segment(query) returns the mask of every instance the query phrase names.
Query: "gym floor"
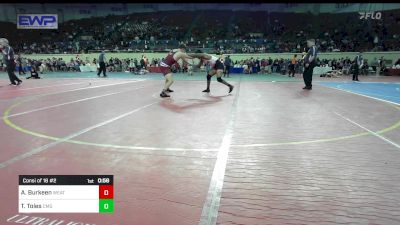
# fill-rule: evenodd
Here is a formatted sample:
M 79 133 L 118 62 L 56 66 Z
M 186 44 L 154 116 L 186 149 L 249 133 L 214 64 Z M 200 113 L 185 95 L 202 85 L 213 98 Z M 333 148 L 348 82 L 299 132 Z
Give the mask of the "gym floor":
M 212 78 L 211 93 L 201 93 L 206 84 L 205 74 L 196 73 L 192 76 L 177 73 L 170 98 L 163 99 L 158 96 L 165 82 L 161 74 L 134 75 L 125 73 L 109 73 L 109 78 L 99 78 L 93 73 L 47 73 L 40 80 L 24 79 L 21 86 L 10 86 L 6 73 L 0 73 L 0 108 L 2 115 L 0 126 L 0 169 L 1 189 L 0 224 L 22 223 L 13 218 L 19 216 L 48 218 L 53 221 L 80 222 L 75 224 L 118 225 L 153 225 L 240 224 L 250 225 L 273 224 L 400 224 L 400 77 L 360 77 L 361 82 L 353 83 L 349 77 L 335 78 L 314 77 L 313 90 L 304 90 L 301 75 L 291 78 L 277 74 L 271 75 L 233 75 L 225 79 L 236 87 L 230 95 L 227 88 Z M 115 210 L 114 214 L 28 214 L 18 213 L 18 174 L 77 175 L 114 174 Z

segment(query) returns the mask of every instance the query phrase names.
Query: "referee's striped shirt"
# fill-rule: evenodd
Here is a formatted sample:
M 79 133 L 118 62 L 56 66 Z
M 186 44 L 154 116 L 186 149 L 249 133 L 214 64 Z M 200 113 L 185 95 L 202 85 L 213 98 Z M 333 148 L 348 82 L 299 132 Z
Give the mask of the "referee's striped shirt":
M 360 66 L 363 64 L 363 59 L 361 55 L 357 55 L 355 59 L 355 61 L 359 67 Z
M 304 63 L 309 63 L 309 64 L 315 61 L 318 53 L 316 46 L 315 45 L 311 47 L 308 51 L 304 60 Z M 313 56 L 313 60 L 311 61 L 310 62 L 310 57 Z
M 105 64 L 106 60 L 105 53 L 103 52 L 101 53 L 100 54 L 99 59 L 99 63 L 102 62 L 104 62 Z
M 4 60 L 5 64 L 9 65 L 10 64 L 15 63 L 14 60 L 14 51 L 11 46 L 6 46 L 3 50 Z

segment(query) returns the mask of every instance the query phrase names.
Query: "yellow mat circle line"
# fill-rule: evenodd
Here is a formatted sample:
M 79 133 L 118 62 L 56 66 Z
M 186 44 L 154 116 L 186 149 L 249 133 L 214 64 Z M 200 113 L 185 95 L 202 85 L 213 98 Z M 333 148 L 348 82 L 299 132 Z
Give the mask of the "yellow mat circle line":
M 277 143 L 256 144 L 236 145 L 230 145 L 233 147 L 255 147 L 268 146 L 291 145 L 296 145 L 316 143 L 331 142 L 341 140 L 350 139 L 368 135 L 372 135 L 368 132 L 364 132 L 356 134 L 343 136 L 339 137 L 319 139 L 306 141 L 279 142 Z M 25 100 L 12 105 L 4 111 L 3 116 L 3 120 L 5 124 L 14 129 L 20 132 L 33 136 L 51 140 L 56 141 L 60 141 L 62 138 L 47 135 L 32 131 L 19 126 L 14 123 L 8 118 L 12 110 L 23 103 L 30 100 Z M 74 140 L 66 140 L 62 142 L 64 142 L 76 144 L 81 145 L 85 145 L 101 147 L 117 148 L 130 149 L 144 149 L 142 150 L 150 149 L 154 149 L 156 148 L 149 147 L 129 146 L 119 145 L 105 144 L 90 142 Z M 382 134 L 396 129 L 400 127 L 400 120 L 391 126 L 383 129 L 374 133 Z M 390 105 L 399 110 L 400 110 L 400 107 L 390 104 Z M 184 150 L 179 148 L 170 148 L 171 150 L 176 149 Z M 165 148 L 160 148 L 161 150 Z

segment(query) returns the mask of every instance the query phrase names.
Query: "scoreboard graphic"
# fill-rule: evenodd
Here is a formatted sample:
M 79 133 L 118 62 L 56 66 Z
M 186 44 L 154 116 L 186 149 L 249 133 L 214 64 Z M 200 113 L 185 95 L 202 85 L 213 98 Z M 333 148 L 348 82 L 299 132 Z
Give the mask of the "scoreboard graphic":
M 19 175 L 19 213 L 114 213 L 114 198 L 113 175 Z

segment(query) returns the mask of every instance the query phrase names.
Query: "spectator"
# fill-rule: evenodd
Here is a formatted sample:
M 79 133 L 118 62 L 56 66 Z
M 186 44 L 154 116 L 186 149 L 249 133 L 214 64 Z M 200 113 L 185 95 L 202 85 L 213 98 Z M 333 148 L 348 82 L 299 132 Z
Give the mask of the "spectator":
M 289 67 L 289 77 L 294 77 L 295 73 L 295 69 L 297 65 L 297 54 L 295 54 L 291 60 Z
M 104 50 L 100 53 L 98 61 L 99 63 L 99 67 L 98 71 L 97 76 L 100 77 L 100 75 L 103 71 L 103 77 L 107 77 L 106 72 L 106 63 L 105 65 L 106 59 L 105 52 Z
M 394 63 L 393 68 L 398 69 L 400 69 L 400 58 Z
M 225 65 L 224 76 L 225 78 L 225 76 L 229 78 L 230 70 L 232 62 L 229 55 L 226 58 L 225 56 L 224 65 Z
M 18 67 L 19 75 L 26 74 L 25 72 L 25 68 L 23 64 L 24 59 L 23 59 L 21 55 L 19 54 L 17 59 L 18 65 L 19 69 Z
M 135 63 L 133 59 L 130 59 L 129 64 L 129 72 L 133 72 L 131 73 L 135 72 L 135 67 L 136 69 Z
M 140 68 L 142 69 L 146 69 L 146 64 L 144 55 L 142 55 L 142 57 L 140 61 Z
M 257 74 L 260 73 L 261 69 L 261 63 L 259 59 L 260 58 L 257 58 L 254 63 L 255 69 Z
M 32 67 L 31 72 L 31 73 L 30 77 L 25 78 L 27 79 L 31 79 L 29 78 L 37 79 L 41 79 L 38 73 L 37 72 L 35 67 Z

